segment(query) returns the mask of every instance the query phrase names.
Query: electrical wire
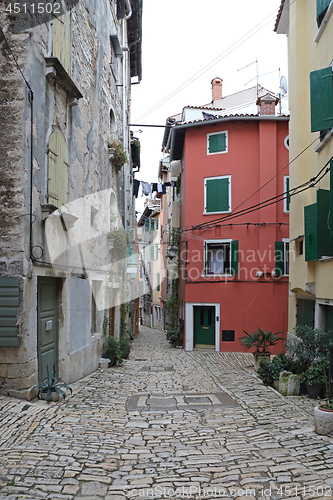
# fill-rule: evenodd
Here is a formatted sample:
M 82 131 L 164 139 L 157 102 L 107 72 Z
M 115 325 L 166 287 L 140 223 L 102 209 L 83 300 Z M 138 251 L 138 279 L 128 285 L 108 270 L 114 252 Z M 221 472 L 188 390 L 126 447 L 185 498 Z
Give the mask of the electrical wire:
M 144 118 L 154 111 L 159 107 L 168 101 L 191 83 L 192 83 L 205 73 L 215 65 L 229 55 L 262 29 L 268 24 L 269 24 L 276 15 L 276 11 L 274 11 L 265 18 L 229 47 L 209 63 L 182 84 L 169 94 L 150 108 L 134 120 L 137 121 Z
M 184 230 L 184 231 L 208 229 L 216 226 L 218 222 L 222 222 L 233 219 L 237 217 L 243 216 L 279 202 L 286 198 L 294 196 L 303 192 L 311 188 L 316 186 L 327 174 L 330 170 L 328 164 L 333 160 L 333 156 L 322 168 L 315 177 L 313 177 L 304 183 L 294 188 L 293 188 L 292 192 L 288 191 L 285 192 L 252 206 L 238 212 L 236 212 L 208 222 L 200 224 Z

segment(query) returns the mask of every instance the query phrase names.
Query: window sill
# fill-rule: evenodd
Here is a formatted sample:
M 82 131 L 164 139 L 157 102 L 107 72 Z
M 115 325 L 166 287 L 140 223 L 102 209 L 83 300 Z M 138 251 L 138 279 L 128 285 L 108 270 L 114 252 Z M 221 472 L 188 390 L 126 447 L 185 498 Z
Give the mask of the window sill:
M 46 69 L 46 75 L 48 79 L 53 79 L 59 83 L 65 89 L 67 93 L 69 98 L 73 101 L 73 105 L 75 105 L 77 100 L 82 98 L 83 96 L 60 62 L 57 57 L 46 57 L 45 60 L 47 68 Z
M 203 212 L 203 215 L 212 215 L 227 214 L 232 213 L 232 212 L 230 209 L 229 211 L 217 212 Z
M 203 278 L 214 278 L 218 277 L 219 278 L 231 278 L 235 275 L 227 274 L 204 274 L 200 276 Z
M 315 149 L 315 152 L 320 152 L 326 145 L 331 139 L 333 135 L 333 128 L 331 128 L 327 133 L 324 138 L 323 138 Z

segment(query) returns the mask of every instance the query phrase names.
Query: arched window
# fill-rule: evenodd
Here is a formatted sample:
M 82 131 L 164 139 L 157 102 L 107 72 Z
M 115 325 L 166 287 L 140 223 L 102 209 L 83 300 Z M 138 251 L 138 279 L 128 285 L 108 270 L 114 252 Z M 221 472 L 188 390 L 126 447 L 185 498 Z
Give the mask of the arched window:
M 67 170 L 68 166 L 67 155 L 67 149 L 65 140 L 63 136 L 60 132 L 53 132 L 49 139 L 48 152 L 48 203 L 57 206 L 58 208 L 67 203 L 67 197 L 68 179 Z

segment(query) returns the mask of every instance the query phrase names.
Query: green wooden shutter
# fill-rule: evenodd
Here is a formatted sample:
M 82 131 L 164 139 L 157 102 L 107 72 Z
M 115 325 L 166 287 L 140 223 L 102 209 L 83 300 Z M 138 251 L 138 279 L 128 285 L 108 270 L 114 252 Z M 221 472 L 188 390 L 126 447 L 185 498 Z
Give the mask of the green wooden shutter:
M 333 127 L 333 77 L 332 68 L 330 65 L 329 67 L 316 71 L 310 73 L 310 87 L 311 109 L 311 132 L 324 130 Z
M 209 153 L 214 153 L 219 151 L 218 148 L 218 135 L 216 134 L 209 136 Z
M 287 213 L 288 211 L 289 213 L 290 200 L 289 183 L 289 176 L 287 176 L 286 179 L 285 191 L 288 193 L 286 199 L 285 198 L 286 203 L 285 205 Z
M 67 160 L 67 150 L 65 140 L 60 132 L 55 132 L 50 136 L 48 150 L 48 199 L 49 203 L 59 207 L 67 203 L 67 196 L 68 178 L 67 169 L 68 165 Z
M 285 249 L 284 242 L 282 241 L 276 241 L 275 244 L 275 270 L 276 276 L 282 276 L 284 273 L 285 253 Z
M 52 26 L 52 33 L 53 37 L 52 42 L 52 53 L 53 57 L 57 57 L 60 62 L 68 74 L 70 75 L 71 57 L 71 15 L 69 10 L 63 5 L 64 14 L 58 17 L 56 16 L 53 17 Z
M 330 165 L 330 192 L 329 211 L 330 211 L 329 218 L 329 223 L 330 237 L 333 238 L 333 160 L 331 160 Z
M 311 300 L 303 299 L 298 298 L 296 306 L 297 313 L 296 314 L 296 322 L 297 326 L 300 325 L 305 326 L 314 327 L 315 304 L 315 301 Z
M 238 273 L 238 269 L 239 261 L 238 257 L 239 253 L 239 240 L 235 240 L 231 242 L 231 247 L 230 266 L 230 274 L 235 275 L 239 274 Z
M 226 149 L 226 134 L 224 133 L 222 134 L 218 134 L 218 151 L 225 151 Z
M 206 212 L 227 212 L 230 210 L 229 189 L 229 178 L 221 178 L 217 179 L 206 179 Z
M 157 286 L 156 290 L 159 291 L 160 291 L 160 273 L 157 273 Z
M 16 325 L 17 321 L 17 316 L 19 305 L 19 282 L 17 277 L 0 277 L 0 347 L 18 347 L 20 344 L 18 336 L 18 329 Z
M 159 226 L 159 222 L 158 218 L 156 218 L 156 222 L 155 229 L 158 230 Z
M 153 245 L 151 245 L 151 260 L 154 260 L 155 252 L 155 246 Z
M 331 0 L 317 0 L 317 22 L 319 28 L 327 9 L 329 5 Z
M 318 252 L 317 229 L 317 222 L 318 218 L 317 211 L 317 203 L 304 207 L 304 214 L 305 246 L 305 261 L 310 261 L 318 259 Z
M 320 258 L 324 256 L 333 256 L 333 241 L 330 236 L 329 225 L 329 215 L 330 191 L 328 190 L 318 189 L 317 194 L 318 218 L 317 222 L 318 238 L 318 257 Z
M 145 219 L 145 231 L 149 231 L 149 227 L 150 223 L 149 225 L 149 219 Z
M 151 231 L 154 231 L 155 227 L 155 220 L 153 219 L 151 219 L 150 224 Z

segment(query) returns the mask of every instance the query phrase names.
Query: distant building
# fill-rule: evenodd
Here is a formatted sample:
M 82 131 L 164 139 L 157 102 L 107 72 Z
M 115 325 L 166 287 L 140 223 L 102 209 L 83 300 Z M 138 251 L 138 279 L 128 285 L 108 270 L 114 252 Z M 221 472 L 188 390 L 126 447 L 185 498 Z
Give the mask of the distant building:
M 174 161 L 180 162 L 180 188 L 181 210 L 180 237 L 180 283 L 179 287 L 180 319 L 184 321 L 184 333 L 183 346 L 188 350 L 198 347 L 233 352 L 244 351 L 239 341 L 245 330 L 249 332 L 261 328 L 275 332 L 287 333 L 288 280 L 289 268 L 288 123 L 290 117 L 274 113 L 279 99 L 266 89 L 260 89 L 259 94 L 245 91 L 245 95 L 251 94 L 257 112 L 249 114 L 232 114 L 225 108 L 223 113 L 215 108 L 217 102 L 234 102 L 222 97 L 222 80 L 216 77 L 212 82 L 212 108 L 184 108 L 182 115 L 169 118 L 163 145 L 172 165 Z M 247 98 L 238 94 L 237 102 L 245 104 Z M 278 346 L 273 352 L 281 351 L 282 346 Z
M 320 327 L 326 330 L 333 330 L 333 190 L 333 75 L 332 70 L 333 2 L 329 0 L 305 0 L 301 2 L 293 2 L 282 0 L 275 28 L 276 33 L 288 35 L 289 67 L 290 135 L 290 187 L 292 195 L 290 203 L 290 287 L 289 310 L 289 332 L 293 333 L 296 325 L 304 325 Z

